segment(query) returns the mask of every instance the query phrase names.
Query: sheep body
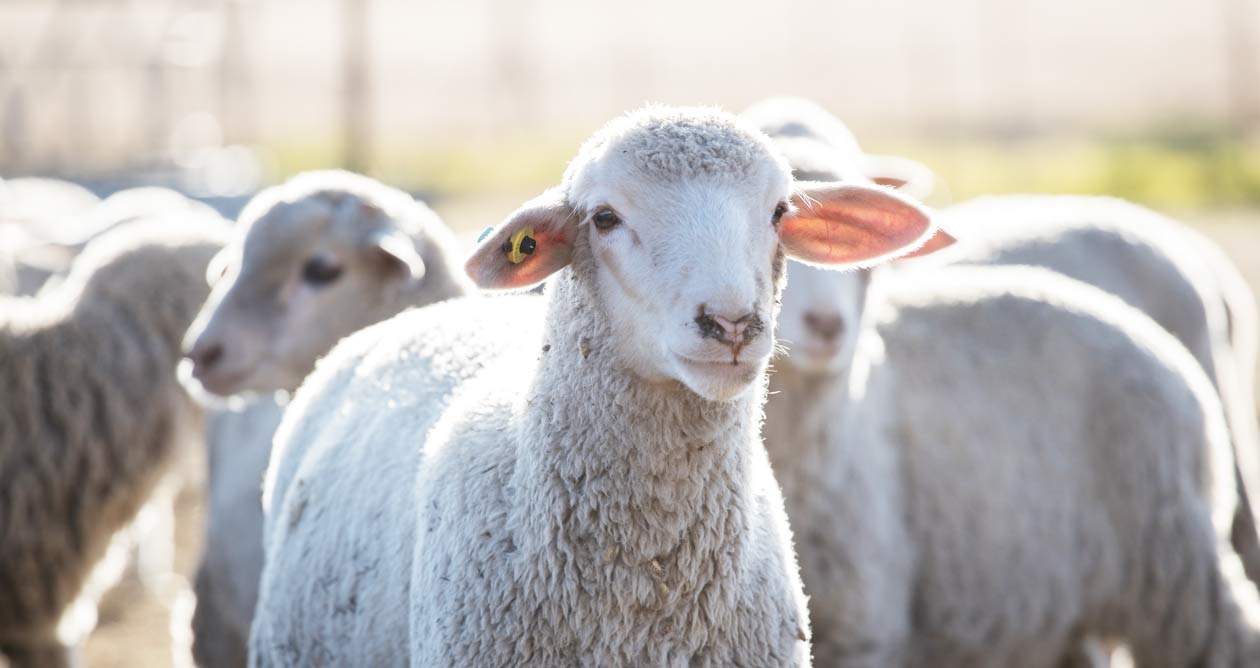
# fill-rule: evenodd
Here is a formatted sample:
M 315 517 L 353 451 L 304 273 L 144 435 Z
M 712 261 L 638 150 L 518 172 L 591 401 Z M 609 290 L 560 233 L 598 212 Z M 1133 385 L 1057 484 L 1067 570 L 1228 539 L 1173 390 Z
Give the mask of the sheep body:
M 463 294 L 471 288 L 457 265 L 454 237 L 429 208 L 409 195 L 362 176 L 338 171 L 303 173 L 256 196 L 243 213 L 234 242 L 224 254 L 224 290 L 218 286 L 188 335 L 189 341 L 214 340 L 226 344 L 219 365 L 259 370 L 270 366 L 283 372 L 252 374 L 228 390 L 256 392 L 293 391 L 315 361 L 342 337 L 403 310 Z M 193 650 L 199 664 L 208 667 L 244 666 L 263 562 L 262 486 L 281 409 L 269 397 L 235 410 L 212 412 L 206 437 L 209 455 L 208 514 L 205 537 L 206 552 L 196 574 L 197 607 L 193 619 Z M 343 267 L 338 282 L 303 297 L 293 297 L 303 289 L 286 288 L 313 254 L 336 257 Z M 416 249 L 421 276 L 398 270 L 395 256 L 386 257 L 374 241 L 385 236 Z M 318 326 L 289 319 L 295 310 L 287 305 L 296 301 L 318 321 Z M 230 358 L 252 349 L 261 356 L 240 363 Z M 391 253 L 405 253 L 406 247 L 392 246 Z
M 292 665 L 323 661 L 330 665 L 401 665 L 407 662 L 408 575 L 414 539 L 414 482 L 425 431 L 441 414 L 459 382 L 524 353 L 518 338 L 537 330 L 538 297 L 501 298 L 483 307 L 476 298 L 454 300 L 406 312 L 348 337 L 320 362 L 295 396 L 278 431 L 264 489 L 265 526 L 263 537 L 266 554 L 250 645 L 252 665 Z M 386 438 L 401 422 L 414 437 Z M 511 337 L 500 329 L 504 320 L 515 323 Z M 369 414 L 358 413 L 356 406 L 373 406 Z
M 1179 340 L 1189 350 L 1214 384 L 1225 408 L 1238 476 L 1240 502 L 1234 530 L 1235 542 L 1253 579 L 1260 579 L 1260 545 L 1257 541 L 1252 497 L 1260 492 L 1260 437 L 1257 433 L 1253 379 L 1256 355 L 1255 325 L 1257 317 L 1254 299 L 1237 269 L 1214 244 L 1188 227 L 1142 207 L 1121 200 L 1103 197 L 1010 195 L 984 197 L 949 207 L 942 212 L 942 222 L 961 242 L 939 254 L 935 261 L 962 264 L 1041 266 L 1101 288 L 1144 312 Z
M 1255 660 L 1256 596 L 1227 540 L 1235 498 L 1228 436 L 1212 386 L 1192 358 L 1161 327 L 1111 295 L 1045 270 L 1025 267 L 957 267 L 890 278 L 861 332 L 857 355 L 844 382 L 820 382 L 818 400 L 808 401 L 801 389 L 812 382 L 785 369 L 775 376 L 767 409 L 767 443 L 791 510 L 815 626 L 815 656 L 829 665 L 1054 666 L 1087 635 L 1125 639 L 1141 666 L 1182 666 L 1204 657 L 1206 666 L 1241 666 Z
M 205 219 L 197 229 L 175 230 L 159 221 L 134 224 L 100 238 L 78 258 L 64 284 L 40 298 L 9 298 L 0 309 L 0 371 L 5 389 L 0 425 L 0 598 L 0 646 L 16 655 L 43 654 L 54 664 L 69 657 L 56 633 L 57 622 L 79 593 L 90 570 L 103 555 L 113 535 L 132 518 L 168 468 L 180 442 L 191 438 L 200 427 L 200 413 L 176 384 L 174 373 L 180 338 L 208 290 L 203 278 L 206 264 L 221 245 L 225 229 L 217 219 Z

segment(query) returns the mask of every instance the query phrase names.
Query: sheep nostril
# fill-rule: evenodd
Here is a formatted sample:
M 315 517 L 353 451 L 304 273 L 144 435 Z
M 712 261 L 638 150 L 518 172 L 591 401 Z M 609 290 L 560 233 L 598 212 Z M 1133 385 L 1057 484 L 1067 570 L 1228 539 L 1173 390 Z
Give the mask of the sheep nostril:
M 834 342 L 843 331 L 844 327 L 843 319 L 838 315 L 833 314 L 827 315 L 822 315 L 808 311 L 804 317 L 805 324 L 810 331 L 827 342 Z
M 223 356 L 224 349 L 221 343 L 213 343 L 203 346 L 196 346 L 188 353 L 188 357 L 193 361 L 196 368 L 204 370 L 208 370 L 217 364 Z
M 764 329 L 764 324 L 759 316 L 754 312 L 748 312 L 737 318 L 733 319 L 719 315 L 707 313 L 702 306 L 699 314 L 695 319 L 702 338 L 710 338 L 732 345 L 747 343 Z

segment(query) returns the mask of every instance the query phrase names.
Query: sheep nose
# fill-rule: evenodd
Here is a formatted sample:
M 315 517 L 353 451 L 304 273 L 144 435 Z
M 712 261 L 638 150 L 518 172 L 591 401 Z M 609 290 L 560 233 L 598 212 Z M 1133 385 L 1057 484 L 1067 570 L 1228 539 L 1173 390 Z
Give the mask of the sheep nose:
M 198 342 L 184 355 L 194 363 L 194 372 L 201 372 L 208 371 L 220 361 L 224 353 L 224 348 L 222 344 L 218 342 L 210 342 L 208 343 Z
M 737 316 L 725 315 L 707 312 L 706 307 L 702 306 L 699 314 L 695 319 L 702 338 L 710 338 L 733 346 L 747 343 L 764 329 L 764 324 L 760 316 L 754 311 L 750 311 Z
M 821 314 L 813 312 L 806 312 L 804 316 L 805 325 L 811 332 L 827 342 L 832 342 L 843 332 L 844 322 L 839 314 Z

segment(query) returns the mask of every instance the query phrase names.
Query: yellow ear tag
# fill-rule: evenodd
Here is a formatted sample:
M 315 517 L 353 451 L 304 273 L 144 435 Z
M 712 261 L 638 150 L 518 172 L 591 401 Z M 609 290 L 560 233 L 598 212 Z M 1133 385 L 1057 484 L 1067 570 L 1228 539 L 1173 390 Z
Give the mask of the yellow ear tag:
M 526 227 L 512 235 L 509 240 L 503 244 L 503 250 L 507 255 L 508 261 L 514 264 L 519 264 L 529 255 L 535 251 L 537 244 L 532 227 Z

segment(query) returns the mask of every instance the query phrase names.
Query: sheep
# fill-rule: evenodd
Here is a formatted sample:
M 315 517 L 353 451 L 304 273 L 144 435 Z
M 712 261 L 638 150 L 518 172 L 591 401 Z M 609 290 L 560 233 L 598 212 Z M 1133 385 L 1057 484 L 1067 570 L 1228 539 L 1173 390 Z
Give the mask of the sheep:
M 1127 643 L 1141 666 L 1253 666 L 1260 656 L 1260 603 L 1228 540 L 1235 499 L 1228 434 L 1214 390 L 1194 360 L 1165 330 L 1115 296 L 1042 268 L 959 266 L 889 273 L 873 285 L 849 361 L 810 340 L 771 376 L 765 439 L 789 509 L 814 624 L 814 656 L 825 665 L 1056 666 L 1094 638 Z M 816 295 L 840 286 L 834 278 L 792 265 L 782 311 L 784 332 L 807 311 L 793 294 L 799 286 Z
M 51 178 L 24 177 L 0 180 L 0 221 L 42 224 L 86 212 L 99 203 L 101 199 L 84 187 L 70 182 Z
M 50 185 L 39 179 L 32 179 L 41 186 L 28 195 L 20 197 L 23 205 L 6 207 L 0 195 L 0 268 L 9 277 L 0 285 L 0 294 L 33 295 L 51 279 L 63 276 L 70 263 L 89 241 L 119 224 L 153 216 L 183 214 L 195 220 L 214 214 L 213 209 L 170 189 L 151 186 L 120 190 L 101 201 L 79 186 L 57 182 Z M 18 188 L 22 192 L 31 191 L 31 186 Z
M 1089 664 L 1096 638 L 1124 638 L 1149 665 L 1189 665 L 1194 643 L 1213 645 L 1212 666 L 1254 660 L 1255 591 L 1237 569 L 1237 556 L 1223 538 L 1233 511 L 1232 459 L 1216 396 L 1196 361 L 1159 326 L 1112 295 L 1042 268 L 921 266 L 904 272 L 836 274 L 791 264 L 779 326 L 791 355 L 771 376 L 764 437 L 798 537 L 797 547 L 814 622 L 815 656 L 824 665 L 1048 666 Z M 845 169 L 843 153 L 800 142 L 799 137 L 776 140 L 802 178 L 831 178 Z M 1172 526 L 1153 550 L 1134 528 L 1158 526 L 1162 512 L 1191 528 Z M 1195 589 L 1182 600 L 1162 580 L 1173 568 L 1187 573 Z M 1117 564 L 1152 573 L 1150 584 L 1124 578 Z M 1175 626 L 1174 633 L 1142 623 L 1152 618 Z M 1154 496 L 1170 485 L 1178 489 L 1170 501 Z M 1252 618 L 1240 624 L 1238 606 Z M 1248 651 L 1230 657 L 1244 641 Z
M 472 286 L 457 262 L 454 236 L 428 207 L 402 192 L 357 174 L 330 171 L 305 173 L 258 195 L 243 213 L 235 238 L 212 268 L 222 278 L 186 336 L 186 351 L 193 364 L 191 375 L 221 396 L 294 391 L 318 358 L 344 336 L 411 306 L 420 306 L 472 292 Z M 281 410 L 275 399 L 266 395 L 239 409 L 212 412 L 207 437 L 209 460 L 208 508 L 204 554 L 193 583 L 198 602 L 193 618 L 193 653 L 201 666 L 243 666 L 262 565 L 262 483 Z
M 828 266 L 875 262 L 915 247 L 932 233 L 932 222 L 916 204 L 887 190 L 830 183 L 792 185 L 790 171 L 762 134 L 723 111 L 648 107 L 613 121 L 584 144 L 560 184 L 518 210 L 479 244 L 465 268 L 483 289 L 520 289 L 546 280 L 545 295 L 456 300 L 402 314 L 348 338 L 326 357 L 298 391 L 278 430 L 264 494 L 266 561 L 251 639 L 251 665 L 542 665 L 808 665 L 807 615 L 780 495 L 757 436 L 777 298 L 786 254 Z
M 984 197 L 945 208 L 939 221 L 961 242 L 936 257 L 939 262 L 994 265 L 1021 264 L 1042 266 L 1106 290 L 1149 315 L 1187 347 L 1213 382 L 1225 407 L 1235 457 L 1241 497 L 1233 533 L 1251 578 L 1260 581 L 1260 545 L 1256 540 L 1254 494 L 1260 491 L 1260 436 L 1257 432 L 1253 381 L 1257 346 L 1255 299 L 1238 270 L 1214 244 L 1190 228 L 1157 213 L 1122 200 L 1105 197 L 1010 195 Z
M 200 412 L 178 385 L 175 375 L 180 339 L 209 290 L 204 281 L 205 266 L 222 245 L 227 227 L 215 217 L 191 225 L 158 219 L 133 223 L 101 236 L 76 259 L 64 283 L 37 298 L 5 298 L 0 307 L 0 382 L 5 389 L 0 406 L 0 652 L 17 666 L 64 666 L 73 662 L 74 629 L 58 627 L 115 534 L 132 518 L 169 467 L 177 448 L 200 429 Z
M 1021 264 L 1045 267 L 1110 292 L 1149 315 L 1188 348 L 1214 383 L 1225 405 L 1238 472 L 1239 504 L 1233 534 L 1250 576 L 1260 582 L 1260 550 L 1253 516 L 1258 512 L 1248 490 L 1260 490 L 1260 437 L 1256 424 L 1253 382 L 1257 347 L 1255 299 L 1237 269 L 1208 239 L 1183 225 L 1134 204 L 1111 198 L 1021 195 L 984 197 L 943 209 L 937 219 L 943 230 L 919 254 L 938 251 L 962 238 L 962 243 L 932 257 L 934 263 L 1001 265 Z M 919 197 L 932 188 L 931 170 L 906 159 L 867 156 L 845 124 L 814 102 L 799 98 L 771 98 L 751 106 L 743 115 L 777 140 L 800 178 L 820 180 L 871 180 L 912 190 Z M 861 302 L 849 294 L 842 304 L 813 315 L 813 334 L 854 325 Z M 864 290 L 871 277 L 864 272 L 841 289 L 850 292 Z

